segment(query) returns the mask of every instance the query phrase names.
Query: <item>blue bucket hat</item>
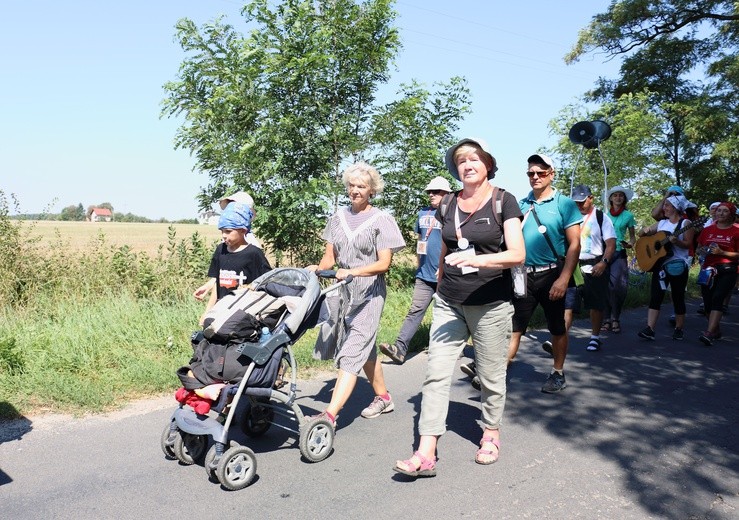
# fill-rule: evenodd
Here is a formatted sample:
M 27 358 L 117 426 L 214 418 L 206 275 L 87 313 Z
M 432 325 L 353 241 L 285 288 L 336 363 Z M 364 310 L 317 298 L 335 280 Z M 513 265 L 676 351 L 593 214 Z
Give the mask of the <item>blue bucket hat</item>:
M 241 229 L 250 230 L 253 212 L 249 206 L 243 203 L 237 202 L 230 202 L 224 210 L 218 221 L 218 229 Z

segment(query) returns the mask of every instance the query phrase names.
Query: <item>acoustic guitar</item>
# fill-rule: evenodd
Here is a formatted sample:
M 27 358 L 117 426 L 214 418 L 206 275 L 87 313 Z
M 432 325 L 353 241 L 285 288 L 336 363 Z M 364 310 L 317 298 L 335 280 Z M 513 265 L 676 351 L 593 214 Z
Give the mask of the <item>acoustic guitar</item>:
M 663 231 L 659 231 L 652 235 L 640 237 L 636 242 L 634 246 L 636 259 L 640 269 L 645 272 L 651 271 L 654 267 L 658 260 L 665 257 L 671 249 L 669 240 L 673 233 Z M 705 218 L 699 218 L 694 221 L 686 225 L 679 230 L 679 235 L 692 228 L 701 229 L 706 220 Z

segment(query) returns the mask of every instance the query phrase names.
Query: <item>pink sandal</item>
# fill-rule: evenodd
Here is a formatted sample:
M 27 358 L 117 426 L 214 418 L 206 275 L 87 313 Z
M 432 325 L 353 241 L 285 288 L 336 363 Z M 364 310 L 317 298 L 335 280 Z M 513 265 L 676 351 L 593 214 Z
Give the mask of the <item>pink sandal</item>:
M 436 461 L 435 457 L 431 459 L 424 456 L 417 450 L 410 459 L 396 462 L 395 471 L 411 477 L 432 477 L 436 476 L 436 471 L 435 467 Z M 415 457 L 420 461 L 420 465 L 417 466 L 413 461 L 413 457 Z M 415 468 L 409 470 L 405 468 Z M 402 464 L 405 467 L 401 467 Z
M 477 450 L 475 458 L 475 463 L 483 465 L 488 465 L 497 462 L 499 456 L 500 450 L 500 440 L 487 436 L 483 436 L 480 442 L 481 448 Z M 493 444 L 497 449 L 497 451 L 487 450 L 483 449 L 483 446 L 487 443 Z M 494 456 L 493 460 L 481 460 L 480 455 L 485 456 Z

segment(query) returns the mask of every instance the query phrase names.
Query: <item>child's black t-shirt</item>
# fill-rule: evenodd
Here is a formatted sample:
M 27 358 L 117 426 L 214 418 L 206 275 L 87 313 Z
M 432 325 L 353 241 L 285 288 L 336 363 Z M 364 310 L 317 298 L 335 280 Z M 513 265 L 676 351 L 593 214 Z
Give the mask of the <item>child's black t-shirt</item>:
M 216 278 L 216 288 L 218 301 L 227 294 L 235 290 L 240 285 L 247 284 L 272 269 L 262 250 L 254 245 L 249 245 L 245 248 L 236 252 L 229 252 L 225 243 L 218 245 L 213 255 L 207 277 Z

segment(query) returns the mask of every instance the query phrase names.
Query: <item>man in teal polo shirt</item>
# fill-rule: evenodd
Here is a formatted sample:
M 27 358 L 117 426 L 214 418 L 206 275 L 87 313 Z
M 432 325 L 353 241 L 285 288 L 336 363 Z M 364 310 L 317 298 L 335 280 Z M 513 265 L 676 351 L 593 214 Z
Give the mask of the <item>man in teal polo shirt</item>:
M 514 301 L 513 331 L 509 347 L 509 364 L 514 358 L 537 304 L 542 306 L 552 338 L 553 369 L 542 388 L 542 392 L 555 393 L 567 387 L 563 369 L 568 346 L 568 341 L 564 318 L 565 304 L 565 294 L 579 257 L 580 249 L 580 225 L 583 219 L 574 201 L 563 195 L 552 186 L 555 174 L 554 162 L 542 153 L 529 156 L 527 173 L 532 190 L 527 196 L 518 202 L 524 215 L 523 234 L 526 248 L 527 296 Z

